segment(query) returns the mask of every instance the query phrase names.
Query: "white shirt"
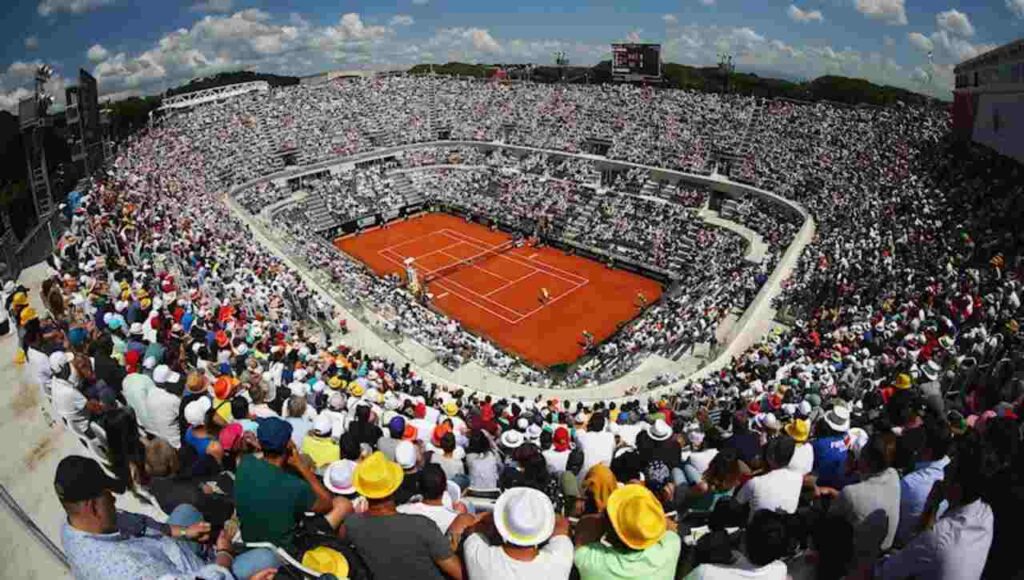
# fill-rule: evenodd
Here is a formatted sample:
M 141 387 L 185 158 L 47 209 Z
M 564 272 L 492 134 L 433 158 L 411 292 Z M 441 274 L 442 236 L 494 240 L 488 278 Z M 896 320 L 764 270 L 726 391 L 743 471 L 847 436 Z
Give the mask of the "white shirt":
M 178 418 L 181 401 L 179 397 L 159 387 L 154 387 L 147 392 L 145 402 L 148 423 L 142 425 L 145 429 L 165 440 L 177 450 L 181 445 Z
M 584 463 L 579 473 L 579 477 L 582 482 L 590 468 L 599 463 L 610 466 L 613 457 L 615 444 L 614 435 L 610 432 L 605 431 L 599 432 L 588 432 L 584 431 L 576 434 L 577 443 L 582 449 L 584 456 Z
M 932 580 L 975 580 L 981 577 L 993 538 L 994 516 L 989 505 L 979 499 L 969 504 L 950 510 L 936 522 L 933 528 L 918 535 L 901 550 L 878 563 L 875 568 L 875 578 L 896 579 L 912 577 L 925 578 Z
M 688 463 L 699 473 L 702 475 L 708 468 L 711 462 L 718 453 L 717 449 L 711 448 L 689 453 Z
M 762 567 L 758 567 L 749 562 L 745 557 L 740 556 L 734 564 L 730 566 L 715 564 L 702 564 L 698 566 L 686 576 L 684 580 L 730 580 L 749 579 L 772 580 L 785 580 L 789 577 L 786 564 L 779 560 L 770 563 Z
M 787 468 L 800 474 L 805 475 L 812 472 L 814 458 L 813 447 L 807 443 L 797 443 L 791 460 Z
M 556 451 L 552 448 L 542 452 L 542 453 L 547 465 L 547 469 L 550 474 L 557 476 L 561 476 L 565 471 L 568 458 L 570 454 L 570 450 L 566 450 L 561 452 Z
M 127 403 L 135 412 L 139 424 L 145 427 L 149 424 L 147 401 L 149 391 L 157 387 L 151 378 L 145 374 L 137 373 L 131 373 L 124 378 L 122 384 L 122 392 Z
M 520 580 L 524 578 L 534 580 L 567 579 L 572 569 L 574 552 L 572 543 L 567 536 L 561 535 L 551 538 L 532 561 L 521 561 L 512 559 L 506 554 L 501 546 L 492 546 L 478 534 L 472 534 L 464 543 L 464 560 L 470 580 Z
M 780 509 L 788 513 L 794 513 L 797 508 L 803 480 L 802 475 L 791 470 L 783 468 L 774 470 L 749 480 L 739 491 L 736 496 L 736 500 L 742 504 L 750 504 L 750 514 L 751 518 L 756 511 L 764 509 L 772 511 Z
M 53 378 L 50 384 L 55 413 L 61 418 L 67 419 L 75 433 L 83 434 L 87 431 L 89 422 L 89 415 L 86 410 L 87 398 L 68 381 L 60 378 Z
M 625 425 L 613 425 L 611 428 L 613 432 L 619 436 L 623 443 L 631 447 L 635 447 L 637 435 L 646 428 L 646 423 L 635 423 L 637 424 Z
M 424 418 L 425 419 L 414 419 L 409 422 L 417 431 L 417 439 L 425 442 L 429 442 L 432 440 L 432 436 L 435 424 Z
M 44 392 L 49 391 L 49 386 L 52 376 L 48 356 L 44 353 L 31 347 L 27 349 L 26 361 L 30 376 Z
M 415 503 L 403 504 L 396 508 L 399 513 L 414 515 L 422 515 L 432 520 L 438 527 L 441 533 L 445 534 L 451 524 L 459 514 L 452 509 L 442 506 L 435 506 L 420 502 Z

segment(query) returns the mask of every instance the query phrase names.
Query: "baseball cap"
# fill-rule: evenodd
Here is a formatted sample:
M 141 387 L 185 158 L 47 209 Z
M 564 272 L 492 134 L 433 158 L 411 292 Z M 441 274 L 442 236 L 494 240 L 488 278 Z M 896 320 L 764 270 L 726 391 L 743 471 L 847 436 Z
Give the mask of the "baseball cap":
M 326 436 L 331 434 L 333 426 L 333 424 L 330 417 L 325 414 L 319 414 L 314 420 L 312 429 L 317 435 Z
M 261 447 L 264 451 L 281 452 L 287 447 L 287 443 L 291 438 L 292 430 L 292 425 L 282 419 L 275 417 L 272 417 L 260 420 L 257 430 L 257 437 Z
M 110 490 L 115 493 L 124 493 L 126 488 L 125 484 L 106 475 L 97 461 L 87 457 L 72 455 L 61 460 L 56 469 L 54 485 L 58 498 L 65 503 L 72 503 L 98 497 L 106 490 Z

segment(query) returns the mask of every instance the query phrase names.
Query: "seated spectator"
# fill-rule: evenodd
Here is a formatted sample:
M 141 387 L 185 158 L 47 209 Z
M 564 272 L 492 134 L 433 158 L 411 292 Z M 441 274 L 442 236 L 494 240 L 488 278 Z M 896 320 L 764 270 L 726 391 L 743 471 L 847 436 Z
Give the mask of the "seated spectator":
M 687 508 L 694 512 L 711 512 L 720 499 L 732 496 L 734 491 L 750 478 L 750 470 L 738 457 L 738 452 L 731 448 L 724 448 L 715 455 L 700 481 L 686 491 L 684 501 Z
M 590 417 L 586 430 L 577 432 L 576 437 L 576 443 L 582 449 L 584 457 L 584 464 L 578 476 L 585 478 L 591 467 L 598 464 L 610 466 L 613 458 L 615 446 L 615 437 L 613 433 L 605 430 L 605 416 L 600 413 L 596 413 Z
M 154 383 L 153 388 L 148 389 L 145 404 L 147 411 L 148 422 L 140 423 L 146 430 L 169 443 L 173 448 L 178 449 L 181 445 L 181 432 L 179 428 L 179 412 L 181 408 L 181 398 L 167 390 L 162 386 Z
M 448 489 L 448 481 L 444 472 L 438 464 L 427 464 L 419 474 L 419 489 L 422 499 L 417 502 L 402 504 L 397 507 L 398 513 L 423 515 L 435 522 L 442 533 L 447 533 L 449 528 L 460 514 L 451 504 L 451 500 L 445 501 L 445 495 Z
M 494 512 L 484 514 L 478 522 L 467 530 L 463 547 L 464 559 L 469 578 L 510 580 L 523 578 L 568 579 L 573 566 L 573 545 L 569 535 L 569 521 L 561 515 L 556 515 L 550 499 L 539 491 L 528 488 L 513 488 L 504 492 L 496 502 Z
M 925 441 L 919 459 L 911 472 L 905 474 L 900 481 L 900 514 L 895 543 L 900 546 L 905 544 L 920 531 L 920 520 L 923 513 L 930 493 L 936 482 L 942 481 L 945 470 L 950 461 L 947 454 L 952 441 L 952 436 L 945 421 L 928 418 L 924 423 Z
M 548 470 L 553 477 L 560 478 L 566 469 L 566 464 L 571 451 L 570 436 L 568 429 L 562 425 L 558 425 L 553 431 L 545 430 L 541 437 L 542 453 L 544 457 Z
M 810 431 L 809 422 L 805 419 L 797 419 L 785 426 L 785 434 L 793 438 L 795 443 L 794 454 L 788 468 L 797 472 L 803 476 L 812 472 L 814 465 L 814 449 L 808 442 Z
M 284 420 L 292 426 L 291 437 L 295 447 L 301 449 L 304 440 L 307 434 L 313 428 L 312 419 L 316 416 L 309 407 L 305 396 L 293 396 L 287 399 L 287 416 Z
M 440 443 L 440 452 L 434 452 L 431 456 L 431 463 L 440 465 L 444 471 L 448 479 L 456 482 L 462 488 L 468 487 L 469 481 L 462 458 L 457 453 L 456 438 L 453 432 L 447 432 L 441 436 Z
M 383 453 L 390 461 L 395 461 L 395 449 L 402 440 L 405 431 L 406 423 L 405 418 L 400 416 L 394 416 L 388 423 L 387 428 L 387 432 L 378 439 L 374 447 Z
M 734 553 L 733 563 L 727 565 L 717 564 L 702 564 L 686 576 L 686 580 L 717 579 L 738 579 L 752 578 L 776 580 L 788 580 L 787 567 L 783 559 L 788 554 L 790 545 L 784 516 L 768 510 L 762 510 L 755 513 L 744 533 L 745 554 Z
M 497 454 L 492 447 L 490 439 L 482 430 L 474 430 L 470 436 L 465 462 L 467 466 L 469 481 L 469 488 L 476 490 L 497 490 L 500 471 L 499 459 Z
M 178 454 L 166 441 L 155 439 L 146 445 L 146 462 L 147 488 L 165 513 L 172 513 L 179 505 L 190 504 L 201 512 L 205 520 L 218 527 L 233 515 L 234 509 L 231 493 L 233 489 L 233 480 L 229 477 L 197 477 L 181 471 Z
M 67 515 L 61 530 L 62 545 L 75 578 L 86 580 L 106 580 L 112 578 L 157 578 L 167 576 L 190 576 L 213 580 L 227 580 L 236 576 L 246 578 L 250 576 L 237 573 L 232 577 L 231 531 L 226 527 L 216 539 L 216 559 L 206 560 L 199 556 L 198 547 L 191 542 L 209 542 L 211 525 L 201 521 L 201 516 L 195 508 L 186 504 L 178 505 L 166 523 L 161 524 L 146 516 L 116 510 L 114 493 L 124 493 L 124 486 L 106 475 L 95 460 L 79 456 L 68 456 L 58 464 L 54 483 L 59 500 Z
M 764 451 L 764 460 L 767 467 L 767 471 L 750 479 L 736 494 L 736 500 L 742 504 L 749 505 L 751 518 L 759 510 L 773 510 L 780 509 L 787 513 L 794 513 L 797 508 L 803 481 L 800 474 L 787 468 L 792 458 L 795 443 L 790 437 L 779 437 L 768 442 Z
M 223 450 L 215 436 L 214 414 L 211 400 L 206 396 L 193 401 L 186 406 L 184 412 L 184 417 L 189 426 L 182 440 L 192 449 L 199 461 L 208 455 L 219 464 L 222 463 L 224 455 Z
M 581 580 L 649 578 L 667 580 L 674 578 L 681 549 L 681 539 L 667 519 L 659 501 L 651 492 L 641 485 L 631 484 L 618 489 L 608 498 L 607 513 L 611 529 L 606 529 L 603 518 L 589 519 L 585 525 L 582 520 L 576 532 L 574 564 L 579 572 Z
M 317 472 L 321 472 L 327 465 L 340 459 L 340 446 L 331 439 L 331 435 L 333 427 L 330 417 L 322 414 L 313 421 L 312 428 L 303 439 L 301 453 L 308 455 L 313 461 Z
M 341 533 L 350 541 L 376 580 L 416 578 L 451 578 L 459 580 L 463 578 L 461 561 L 435 523 L 426 517 L 398 513 L 394 495 L 405 477 L 401 466 L 387 460 L 381 452 L 375 452 L 356 467 L 354 484 L 357 492 L 369 502 L 366 513 L 352 515 L 345 519 Z
M 396 504 L 400 505 L 409 502 L 415 497 L 420 496 L 419 482 L 420 464 L 419 450 L 415 444 L 409 441 L 403 441 L 395 448 L 396 462 L 403 470 L 404 476 L 394 496 Z
M 814 452 L 814 466 L 813 471 L 816 476 L 816 486 L 840 489 L 849 481 L 847 474 L 847 453 L 846 435 L 850 427 L 850 412 L 848 408 L 842 405 L 837 405 L 827 412 L 817 424 L 815 437 L 811 444 Z
M 986 500 L 998 462 L 993 452 L 980 442 L 972 441 L 959 448 L 953 460 L 945 469 L 944 479 L 935 485 L 922 516 L 922 532 L 914 537 L 900 550 L 878 562 L 874 569 L 874 577 L 883 579 L 920 578 L 975 580 L 981 578 L 993 539 L 994 513 Z M 940 519 L 936 515 L 942 501 L 948 502 L 949 507 Z

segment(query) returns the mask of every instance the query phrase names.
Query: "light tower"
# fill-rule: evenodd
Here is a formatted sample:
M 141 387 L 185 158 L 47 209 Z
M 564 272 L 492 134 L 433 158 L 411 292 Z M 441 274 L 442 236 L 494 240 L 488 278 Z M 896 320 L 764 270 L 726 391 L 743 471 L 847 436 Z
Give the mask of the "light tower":
M 720 53 L 718 65 L 719 73 L 722 77 L 722 81 L 723 93 L 728 93 L 729 91 L 730 80 L 735 68 L 732 55 L 727 53 Z
M 47 117 L 48 108 L 53 104 L 53 97 L 46 92 L 45 85 L 54 74 L 51 66 L 44 64 L 37 68 L 35 76 L 34 95 L 19 102 L 19 120 L 24 142 L 29 184 L 33 197 L 36 213 L 40 222 L 45 221 L 53 211 L 53 202 L 44 142 L 47 128 L 52 125 L 52 120 Z

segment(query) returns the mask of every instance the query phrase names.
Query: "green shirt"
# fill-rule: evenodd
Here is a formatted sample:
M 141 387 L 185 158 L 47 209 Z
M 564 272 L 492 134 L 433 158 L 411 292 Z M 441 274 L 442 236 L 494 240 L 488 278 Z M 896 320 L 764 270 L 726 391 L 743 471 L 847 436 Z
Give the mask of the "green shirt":
M 250 455 L 245 455 L 236 469 L 234 496 L 242 535 L 245 542 L 270 542 L 287 550 L 292 544 L 294 527 L 303 513 L 310 511 L 317 499 L 308 482 L 278 467 Z
M 681 548 L 681 540 L 677 533 L 670 531 L 658 543 L 642 551 L 627 550 L 608 546 L 601 542 L 593 542 L 578 548 L 575 553 L 574 562 L 579 572 L 581 580 L 626 579 L 644 578 L 646 580 L 670 580 L 674 579 Z

